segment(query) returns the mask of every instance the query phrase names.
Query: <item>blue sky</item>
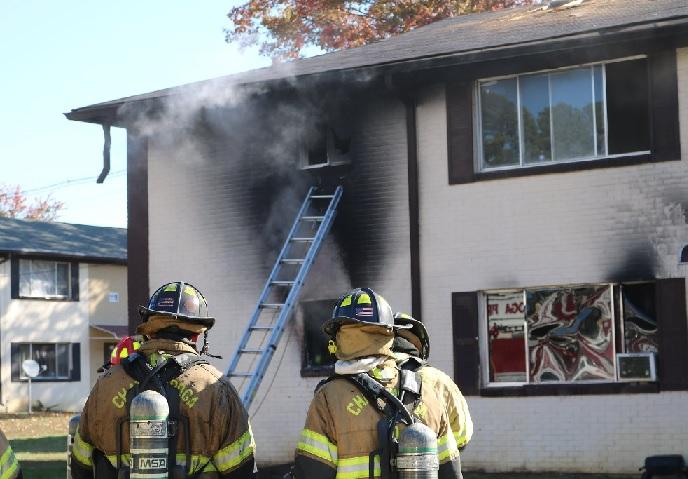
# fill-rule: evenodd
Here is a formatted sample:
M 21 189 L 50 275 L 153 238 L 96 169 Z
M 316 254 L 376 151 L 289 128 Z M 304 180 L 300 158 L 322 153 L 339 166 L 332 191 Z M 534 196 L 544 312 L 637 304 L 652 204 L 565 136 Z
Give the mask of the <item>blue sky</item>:
M 66 203 L 59 221 L 107 226 L 126 227 L 126 151 L 124 130 L 113 129 L 111 174 L 101 186 L 94 182 L 102 167 L 102 130 L 100 126 L 66 120 L 62 113 L 78 107 L 171 86 L 256 68 L 270 64 L 270 60 L 258 55 L 256 49 L 243 51 L 224 42 L 223 28 L 230 25 L 225 13 L 240 0 L 205 0 L 198 2 L 175 0 L 120 0 L 115 2 L 28 0 L 3 0 L 0 4 L 0 56 L 3 66 L 0 72 L 0 163 L 2 167 L 1 183 L 21 186 L 30 196 L 50 196 Z

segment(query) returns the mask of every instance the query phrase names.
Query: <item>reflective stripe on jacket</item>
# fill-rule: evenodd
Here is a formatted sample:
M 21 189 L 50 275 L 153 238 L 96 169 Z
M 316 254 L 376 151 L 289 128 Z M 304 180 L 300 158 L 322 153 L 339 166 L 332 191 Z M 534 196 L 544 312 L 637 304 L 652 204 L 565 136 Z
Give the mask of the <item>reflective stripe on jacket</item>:
M 440 370 L 431 366 L 426 365 L 420 368 L 417 372 L 421 375 L 422 382 L 427 387 L 431 387 L 436 391 L 438 398 L 442 401 L 447 412 L 448 418 L 458 447 L 464 447 L 470 440 L 473 434 L 473 425 L 466 401 L 458 387 L 449 376 Z
M 305 425 L 297 443 L 295 463 L 295 475 L 297 479 L 365 479 L 369 477 L 370 453 L 378 449 L 377 424 L 382 415 L 367 399 L 358 388 L 346 379 L 334 379 L 317 390 L 309 408 Z M 439 479 L 455 479 L 461 477 L 458 448 L 445 411 L 433 387 L 421 387 L 421 398 L 414 410 L 414 416 L 435 431 L 438 437 L 438 454 L 441 462 Z M 398 371 L 394 360 L 390 359 L 380 367 L 393 372 L 387 387 L 391 391 L 398 381 Z M 374 456 L 374 477 L 381 477 L 379 456 Z
M 19 464 L 9 442 L 2 432 L 0 430 L 0 479 L 15 479 L 21 477 L 21 472 Z
M 191 459 L 190 472 L 194 473 L 202 471 L 212 477 L 235 478 L 253 478 L 255 444 L 250 428 L 247 414 L 234 388 L 222 373 L 209 364 L 197 363 L 169 383 L 179 391 L 180 414 L 188 418 Z M 80 478 L 84 477 L 83 472 L 98 464 L 94 459 L 94 451 L 100 451 L 110 465 L 117 467 L 116 423 L 127 415 L 126 398 L 128 390 L 134 386 L 135 381 L 119 365 L 113 367 L 100 377 L 90 394 L 83 411 L 74 443 L 72 457 L 77 467 L 71 470 L 79 470 Z M 140 350 L 149 360 L 162 356 L 193 352 L 193 348 L 180 342 L 154 339 L 143 343 Z M 177 436 L 176 464 L 187 469 L 185 445 L 187 440 L 185 428 L 180 426 Z M 130 464 L 128 428 L 124 427 L 120 463 L 126 467 Z

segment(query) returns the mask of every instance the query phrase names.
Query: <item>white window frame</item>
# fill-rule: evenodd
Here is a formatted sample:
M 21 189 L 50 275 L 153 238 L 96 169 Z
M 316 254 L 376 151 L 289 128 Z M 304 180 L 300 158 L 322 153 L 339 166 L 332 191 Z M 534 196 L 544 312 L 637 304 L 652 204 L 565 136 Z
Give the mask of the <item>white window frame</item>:
M 619 318 L 615 299 L 618 290 L 620 295 L 621 285 L 613 283 L 581 283 L 579 284 L 568 284 L 533 286 L 518 288 L 495 289 L 480 291 L 478 308 L 479 320 L 479 339 L 481 374 L 481 386 L 487 388 L 520 387 L 527 385 L 547 386 L 593 384 L 606 384 L 619 382 L 618 377 L 617 352 L 617 323 Z M 489 382 L 489 376 L 489 333 L 487 311 L 487 297 L 492 294 L 523 292 L 523 301 L 527 309 L 526 291 L 534 289 L 570 289 L 607 286 L 611 288 L 612 338 L 612 361 L 614 373 L 614 379 L 601 379 L 572 381 L 524 382 Z M 530 363 L 528 341 L 528 325 L 526 320 L 524 331 L 524 339 L 526 362 L 526 378 L 530 379 Z M 623 328 L 623 321 L 621 321 L 621 328 Z
M 72 343 L 64 342 L 21 342 L 16 344 L 20 346 L 29 345 L 29 359 L 33 359 L 33 349 L 35 345 L 53 345 L 55 352 L 55 361 L 56 375 L 51 377 L 42 377 L 38 376 L 32 379 L 32 381 L 41 381 L 45 382 L 56 381 L 63 381 L 71 379 L 70 374 L 73 368 Z M 67 349 L 67 376 L 57 376 L 59 368 L 57 363 L 58 359 L 57 348 L 60 345 L 64 345 Z M 19 364 L 19 381 L 26 381 L 29 379 L 23 369 L 21 364 Z
M 647 55 L 637 55 L 610 60 L 586 63 L 551 69 L 547 69 L 516 74 L 498 76 L 478 79 L 475 83 L 474 92 L 474 100 L 475 110 L 474 117 L 476 128 L 475 140 L 477 156 L 475 163 L 477 172 L 485 172 L 526 169 L 561 164 L 585 162 L 623 157 L 640 156 L 650 154 L 650 150 L 632 152 L 608 155 L 608 129 L 606 89 L 606 68 L 602 68 L 602 90 L 604 105 L 603 111 L 605 144 L 604 149 L 605 154 L 597 155 L 596 115 L 593 114 L 593 123 L 595 134 L 593 134 L 595 155 L 590 157 L 582 157 L 563 160 L 553 160 L 539 163 L 525 164 L 523 156 L 523 142 L 521 106 L 520 77 L 547 73 L 558 72 L 599 65 L 603 66 L 614 63 L 643 59 L 647 59 Z M 508 79 L 516 78 L 517 88 L 517 121 L 519 152 L 519 165 L 513 165 L 493 167 L 485 166 L 484 162 L 482 120 L 481 96 L 480 92 L 482 83 Z M 550 137 L 552 134 L 552 115 L 550 115 Z M 548 77 L 548 83 L 550 87 L 550 98 L 551 96 L 551 82 Z M 554 147 L 552 143 L 552 158 L 554 158 Z M 592 82 L 593 94 L 594 100 L 594 82 Z M 594 75 L 592 68 L 590 73 Z
M 58 299 L 70 299 L 72 296 L 72 278 L 71 263 L 66 261 L 61 261 L 48 259 L 28 258 L 19 258 L 19 280 L 18 290 L 20 298 Z M 30 290 L 28 294 L 21 290 L 22 278 L 22 262 L 28 263 L 29 267 L 29 275 L 32 276 L 34 264 L 37 261 L 47 263 L 49 262 L 53 264 L 53 284 L 56 290 L 57 289 L 58 277 L 58 265 L 63 264 L 67 266 L 67 294 L 65 295 L 54 294 L 44 295 L 33 295 Z M 31 284 L 29 281 L 29 288 L 31 291 Z

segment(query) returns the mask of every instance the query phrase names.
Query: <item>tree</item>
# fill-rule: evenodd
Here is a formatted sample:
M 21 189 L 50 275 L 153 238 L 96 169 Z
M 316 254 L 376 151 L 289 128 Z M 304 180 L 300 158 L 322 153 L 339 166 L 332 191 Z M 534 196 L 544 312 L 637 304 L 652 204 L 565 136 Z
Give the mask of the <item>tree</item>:
M 63 203 L 48 196 L 44 198 L 35 198 L 31 204 L 28 198 L 19 186 L 0 185 L 0 217 L 5 217 L 32 220 L 49 221 L 53 221 L 57 219 L 59 213 L 64 207 Z
M 233 26 L 225 30 L 227 42 L 238 42 L 244 46 L 260 45 L 261 54 L 278 58 L 295 58 L 301 56 L 305 48 L 315 46 L 327 51 L 356 47 L 414 29 L 441 19 L 469 13 L 501 9 L 506 7 L 533 3 L 537 0 L 366 0 L 358 1 L 336 0 L 250 0 L 230 10 L 228 15 Z

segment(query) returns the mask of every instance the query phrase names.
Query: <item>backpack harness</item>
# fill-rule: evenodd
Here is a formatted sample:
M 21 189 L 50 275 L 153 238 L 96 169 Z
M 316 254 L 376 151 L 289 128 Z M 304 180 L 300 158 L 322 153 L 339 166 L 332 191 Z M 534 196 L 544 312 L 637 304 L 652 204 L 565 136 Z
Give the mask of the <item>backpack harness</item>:
M 131 402 L 138 394 L 146 390 L 153 390 L 165 397 L 169 407 L 169 413 L 168 428 L 169 432 L 168 445 L 168 461 L 170 474 L 176 468 L 177 436 L 180 427 L 184 429 L 186 463 L 187 471 L 185 471 L 186 477 L 192 478 L 203 472 L 205 466 L 192 476 L 190 470 L 192 465 L 191 454 L 189 418 L 181 414 L 179 390 L 172 386 L 170 382 L 195 365 L 208 364 L 206 360 L 194 353 L 184 353 L 161 360 L 154 366 L 150 365 L 142 354 L 136 353 L 121 361 L 124 371 L 138 382 L 127 392 L 126 401 L 126 410 L 129 414 Z M 129 422 L 130 418 L 129 415 L 118 420 L 116 431 L 117 457 L 117 472 L 124 468 L 121 463 L 122 449 L 122 437 L 123 425 Z
M 322 381 L 317 385 L 316 390 L 325 384 L 336 379 L 344 379 L 355 385 L 368 400 L 383 416 L 377 424 L 378 448 L 369 454 L 369 479 L 375 478 L 375 456 L 380 456 L 381 479 L 396 479 L 397 475 L 392 467 L 398 448 L 398 444 L 394 434 L 397 423 L 412 425 L 415 421 L 412 413 L 420 402 L 421 394 L 421 377 L 416 371 L 426 363 L 418 358 L 412 357 L 401 364 L 399 383 L 399 398 L 390 392 L 377 380 L 366 373 L 361 373 L 350 375 L 340 375 L 336 374 Z

